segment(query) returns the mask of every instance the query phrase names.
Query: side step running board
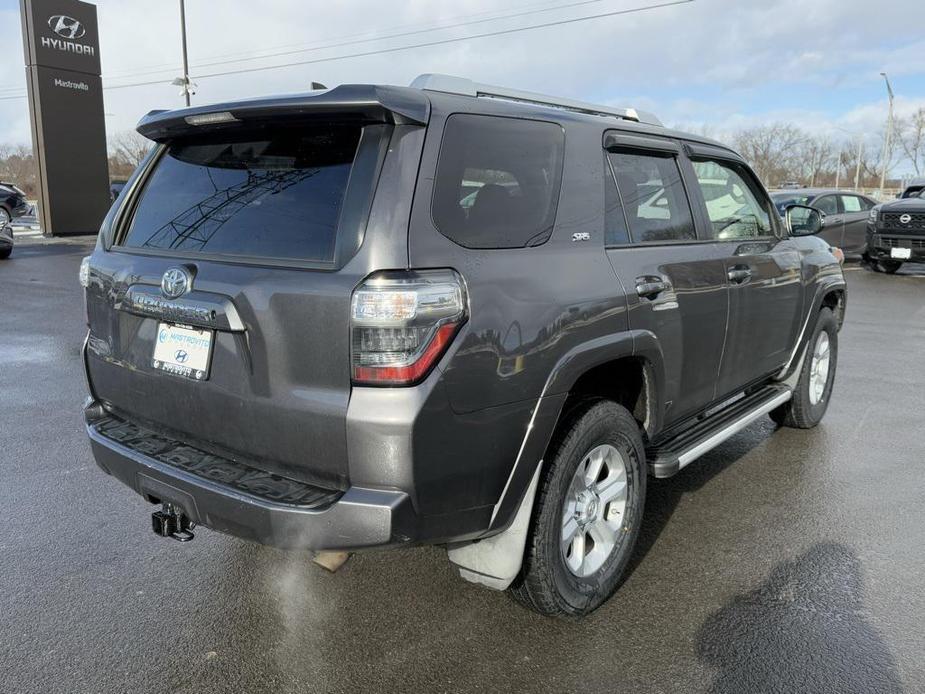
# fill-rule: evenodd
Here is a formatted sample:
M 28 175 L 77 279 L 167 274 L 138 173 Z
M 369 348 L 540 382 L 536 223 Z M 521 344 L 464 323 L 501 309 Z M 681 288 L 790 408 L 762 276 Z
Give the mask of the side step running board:
M 671 477 L 687 465 L 725 441 L 777 407 L 792 399 L 792 391 L 784 385 L 767 387 L 743 398 L 712 414 L 688 428 L 646 449 L 650 473 L 657 478 Z

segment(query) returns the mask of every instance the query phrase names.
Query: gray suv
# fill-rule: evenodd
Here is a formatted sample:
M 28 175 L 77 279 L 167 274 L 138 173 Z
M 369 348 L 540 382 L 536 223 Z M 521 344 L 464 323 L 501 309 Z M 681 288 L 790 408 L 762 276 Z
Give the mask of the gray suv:
M 155 533 L 189 541 L 197 525 L 274 546 L 319 552 L 438 544 L 465 579 L 500 589 L 545 615 L 580 616 L 602 604 L 621 581 L 639 531 L 648 477 L 668 478 L 764 414 L 786 426 L 810 428 L 821 420 L 831 397 L 846 281 L 829 245 L 813 235 L 822 228 L 819 211 L 794 205 L 782 222 L 765 190 L 739 155 L 716 142 L 666 129 L 651 115 L 477 84 L 461 78 L 425 74 L 410 87 L 347 85 L 323 92 L 148 114 L 137 129 L 157 144 L 105 219 L 97 247 L 81 268 L 90 325 L 84 353 L 90 394 L 84 415 L 98 466 L 158 506 L 152 520 Z

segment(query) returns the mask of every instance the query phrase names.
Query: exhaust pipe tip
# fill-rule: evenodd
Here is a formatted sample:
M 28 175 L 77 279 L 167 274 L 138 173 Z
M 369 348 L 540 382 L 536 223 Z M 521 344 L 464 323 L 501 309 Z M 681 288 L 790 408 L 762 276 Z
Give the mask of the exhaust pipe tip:
M 331 573 L 335 573 L 347 562 L 351 555 L 351 553 L 339 551 L 322 551 L 315 553 L 312 561 L 326 570 Z

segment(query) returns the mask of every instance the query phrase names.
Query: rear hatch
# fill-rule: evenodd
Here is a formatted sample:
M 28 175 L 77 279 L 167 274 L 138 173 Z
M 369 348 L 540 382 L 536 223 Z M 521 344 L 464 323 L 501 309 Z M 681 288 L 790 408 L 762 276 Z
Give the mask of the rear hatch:
M 215 452 L 299 480 L 342 490 L 348 485 L 345 424 L 350 391 L 349 307 L 353 288 L 372 270 L 407 266 L 406 234 L 411 195 L 389 201 L 387 219 L 400 227 L 395 236 L 377 233 L 375 192 L 379 178 L 413 169 L 390 160 L 389 148 L 419 158 L 419 149 L 395 147 L 396 140 L 422 130 L 428 111 L 426 97 L 413 90 L 349 86 L 318 95 L 233 104 L 148 116 L 138 128 L 159 145 L 129 184 L 91 261 L 87 301 L 89 325 L 88 368 L 92 392 L 114 413 Z

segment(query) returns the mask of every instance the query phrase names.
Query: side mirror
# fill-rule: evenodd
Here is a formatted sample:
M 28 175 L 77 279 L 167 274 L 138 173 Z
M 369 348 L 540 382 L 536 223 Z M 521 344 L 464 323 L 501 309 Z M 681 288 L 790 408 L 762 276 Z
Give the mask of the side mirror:
M 825 217 L 824 213 L 815 208 L 803 205 L 792 205 L 787 208 L 785 217 L 788 230 L 792 236 L 808 236 L 817 234 L 824 228 L 825 222 Z

